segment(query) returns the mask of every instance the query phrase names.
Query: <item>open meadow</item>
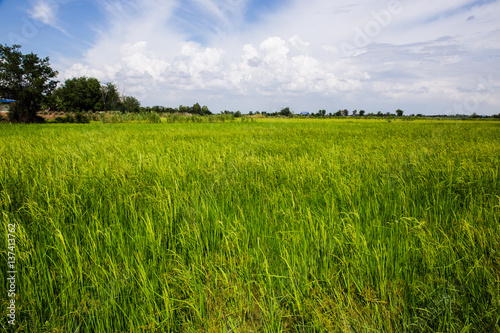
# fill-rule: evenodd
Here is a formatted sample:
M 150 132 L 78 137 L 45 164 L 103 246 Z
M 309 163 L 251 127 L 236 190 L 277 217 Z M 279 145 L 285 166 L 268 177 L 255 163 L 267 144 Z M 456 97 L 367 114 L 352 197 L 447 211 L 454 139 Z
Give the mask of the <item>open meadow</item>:
M 500 332 L 500 122 L 493 121 L 302 119 L 258 119 L 253 122 L 197 123 L 111 123 L 22 125 L 0 124 L 0 315 L 0 326 L 9 327 L 9 268 L 15 267 L 15 316 L 17 332 Z

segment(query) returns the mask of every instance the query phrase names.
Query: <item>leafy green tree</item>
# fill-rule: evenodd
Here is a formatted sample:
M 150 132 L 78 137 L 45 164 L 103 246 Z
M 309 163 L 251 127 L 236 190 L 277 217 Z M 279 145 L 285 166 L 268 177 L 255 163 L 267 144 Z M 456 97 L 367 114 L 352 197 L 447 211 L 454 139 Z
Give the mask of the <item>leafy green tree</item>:
M 118 90 L 115 84 L 109 82 L 100 86 L 101 98 L 100 103 L 96 103 L 95 110 L 99 110 L 106 111 L 112 110 L 116 108 L 120 101 Z
M 212 113 L 208 108 L 208 107 L 204 105 L 202 108 L 202 115 L 211 115 Z
M 192 112 L 194 114 L 201 115 L 202 113 L 202 109 L 199 103 L 197 103 L 193 105 L 191 113 Z
M 16 100 L 9 113 L 9 118 L 11 122 L 31 123 L 44 121 L 37 114 L 44 100 L 56 87 L 57 81 L 53 79 L 57 76 L 58 72 L 53 70 L 50 66 L 48 57 L 43 59 L 39 58 L 36 54 L 32 53 L 28 54 L 23 54 L 18 50 L 22 47 L 18 45 L 9 46 L 0 45 L 0 95 L 5 98 L 10 98 Z
M 347 117 L 349 115 L 349 111 L 346 109 L 345 109 L 341 111 L 342 115 L 342 116 Z
M 140 103 L 135 97 L 129 96 L 125 96 L 122 98 L 121 105 L 121 111 L 124 112 L 138 113 L 140 110 Z
M 279 115 L 283 116 L 290 117 L 293 115 L 292 112 L 291 112 L 289 107 L 285 107 L 287 108 L 283 108 L 279 113 Z
M 398 117 L 404 116 L 403 115 L 404 111 L 400 109 L 396 110 L 396 113 Z
M 198 115 L 210 115 L 212 114 L 209 110 L 207 106 L 203 106 L 203 107 L 198 103 L 197 103 L 193 105 L 194 106 L 190 109 L 190 113 Z
M 319 116 L 324 117 L 326 113 L 326 110 L 319 110 L 318 113 Z
M 164 113 L 166 109 L 166 108 L 162 106 L 157 106 L 157 105 L 150 108 L 151 113 L 152 112 L 159 113 Z
M 192 107 L 191 107 L 180 105 L 178 109 L 179 112 L 182 113 L 191 113 L 192 111 Z
M 102 98 L 100 82 L 95 78 L 80 77 L 66 80 L 64 84 L 55 91 L 55 95 L 62 99 L 65 111 L 76 111 L 76 112 L 93 110 L 103 106 L 99 104 Z
M 359 116 L 364 116 L 365 114 L 365 110 L 360 110 L 359 112 Z

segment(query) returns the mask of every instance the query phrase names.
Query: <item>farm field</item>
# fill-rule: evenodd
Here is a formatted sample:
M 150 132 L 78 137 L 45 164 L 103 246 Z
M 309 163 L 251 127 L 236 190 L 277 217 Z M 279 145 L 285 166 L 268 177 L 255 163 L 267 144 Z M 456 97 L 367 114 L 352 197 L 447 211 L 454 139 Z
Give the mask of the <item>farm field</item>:
M 0 125 L 0 280 L 0 326 L 8 327 L 8 244 L 9 225 L 15 225 L 16 289 L 16 328 L 18 332 L 500 332 L 500 122 L 418 120 L 414 121 L 354 120 L 259 119 L 255 122 L 201 123 L 164 123 Z

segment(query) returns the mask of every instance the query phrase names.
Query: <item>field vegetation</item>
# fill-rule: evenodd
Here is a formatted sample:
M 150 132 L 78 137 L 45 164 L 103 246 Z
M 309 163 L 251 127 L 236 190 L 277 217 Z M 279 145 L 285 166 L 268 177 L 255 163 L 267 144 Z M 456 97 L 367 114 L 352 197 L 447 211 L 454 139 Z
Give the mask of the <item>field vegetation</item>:
M 489 332 L 500 331 L 500 126 L 499 122 L 418 120 L 290 119 L 259 119 L 255 121 L 181 122 L 94 122 L 90 124 L 0 125 L 0 280 L 0 325 L 7 327 L 7 224 L 16 224 L 17 286 L 17 332 Z

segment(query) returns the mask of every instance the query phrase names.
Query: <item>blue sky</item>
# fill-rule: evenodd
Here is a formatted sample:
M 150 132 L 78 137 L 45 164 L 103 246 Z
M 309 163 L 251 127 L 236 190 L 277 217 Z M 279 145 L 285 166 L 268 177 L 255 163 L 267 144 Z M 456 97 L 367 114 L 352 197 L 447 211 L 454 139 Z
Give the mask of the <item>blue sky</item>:
M 115 82 L 123 94 L 135 96 L 145 105 L 191 105 L 197 102 L 207 105 L 214 113 L 223 110 L 261 110 L 274 111 L 288 106 L 295 112 L 325 109 L 330 113 L 341 109 L 392 112 L 399 108 L 407 113 L 442 114 L 500 114 L 500 25 L 496 17 L 500 10 L 500 0 L 410 1 L 404 0 L 376 1 L 318 0 L 161 0 L 0 0 L 0 42 L 9 45 L 16 43 L 23 45 L 23 51 L 50 57 L 53 68 L 59 71 L 59 81 L 78 76 L 96 77 L 103 82 Z

